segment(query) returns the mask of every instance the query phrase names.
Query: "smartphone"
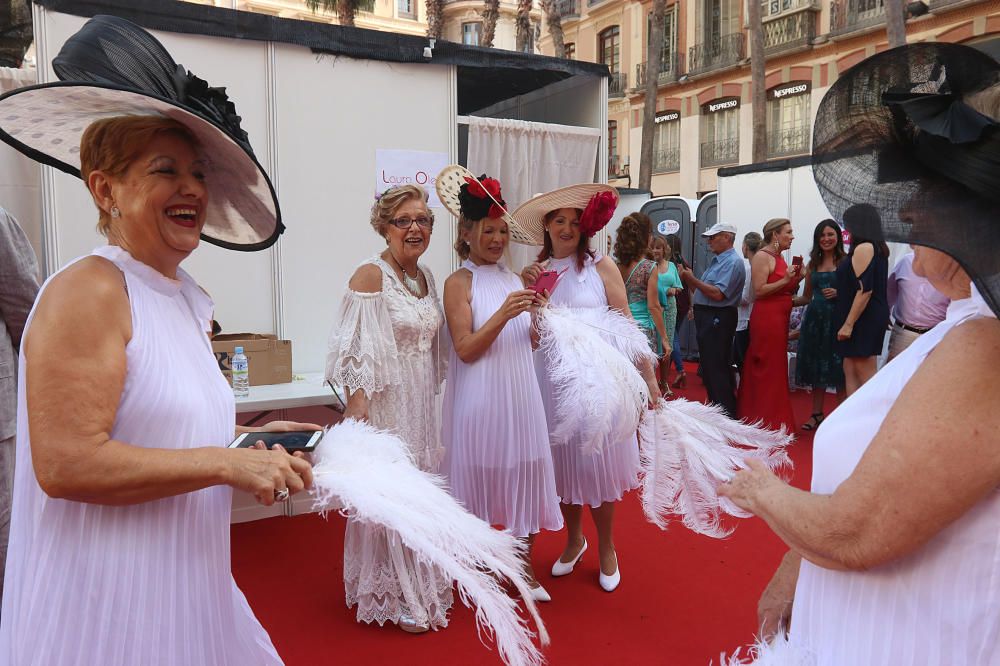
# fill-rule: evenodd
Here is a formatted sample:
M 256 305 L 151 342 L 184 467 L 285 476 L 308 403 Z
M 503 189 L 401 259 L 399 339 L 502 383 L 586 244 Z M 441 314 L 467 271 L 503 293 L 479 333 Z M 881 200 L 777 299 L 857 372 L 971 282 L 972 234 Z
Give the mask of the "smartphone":
M 796 266 L 802 266 L 803 264 L 803 258 L 801 255 L 797 255 L 792 257 L 792 264 Z
M 259 441 L 263 441 L 267 448 L 271 449 L 274 444 L 279 444 L 290 453 L 297 451 L 308 453 L 313 451 L 322 438 L 324 430 L 311 431 L 269 432 L 249 432 L 238 435 L 228 448 L 249 448 Z
M 559 277 L 558 271 L 548 270 L 542 272 L 535 281 L 536 282 L 529 287 L 538 293 L 548 290 L 550 294 L 554 288 Z

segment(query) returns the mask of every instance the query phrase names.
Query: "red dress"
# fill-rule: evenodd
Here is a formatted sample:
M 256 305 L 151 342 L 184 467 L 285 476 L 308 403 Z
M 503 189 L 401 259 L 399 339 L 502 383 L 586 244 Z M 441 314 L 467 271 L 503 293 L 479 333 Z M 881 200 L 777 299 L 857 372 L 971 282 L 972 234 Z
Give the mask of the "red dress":
M 755 300 L 749 322 L 749 346 L 743 366 L 738 393 L 737 408 L 738 416 L 751 422 L 761 420 L 769 427 L 778 428 L 784 425 L 791 431 L 795 429 L 788 382 L 788 365 L 787 354 L 789 323 L 792 304 L 793 282 L 788 288 Z M 787 274 L 787 264 L 780 255 L 775 257 L 775 269 L 767 279 L 768 284 L 779 281 Z

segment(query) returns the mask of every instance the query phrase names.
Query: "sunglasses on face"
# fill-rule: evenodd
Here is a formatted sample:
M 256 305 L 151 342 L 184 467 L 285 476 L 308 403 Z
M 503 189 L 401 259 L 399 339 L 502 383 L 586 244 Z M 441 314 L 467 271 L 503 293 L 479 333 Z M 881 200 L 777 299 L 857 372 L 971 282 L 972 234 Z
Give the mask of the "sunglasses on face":
M 422 216 L 414 218 L 402 217 L 390 220 L 390 223 L 402 230 L 409 229 L 414 222 L 419 226 L 426 229 L 432 229 L 434 222 L 433 218 Z

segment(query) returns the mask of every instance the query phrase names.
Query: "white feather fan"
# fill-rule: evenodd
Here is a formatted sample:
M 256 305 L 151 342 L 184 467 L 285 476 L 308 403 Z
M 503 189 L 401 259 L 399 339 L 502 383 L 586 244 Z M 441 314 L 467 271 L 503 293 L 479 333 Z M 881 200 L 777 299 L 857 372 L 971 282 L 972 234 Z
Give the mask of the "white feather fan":
M 524 543 L 506 532 L 496 530 L 463 508 L 445 489 L 443 479 L 415 468 L 405 444 L 398 437 L 350 418 L 331 428 L 324 437 L 314 455 L 314 508 L 323 511 L 338 510 L 355 520 L 380 525 L 395 532 L 418 559 L 437 567 L 457 583 L 461 600 L 467 606 L 475 605 L 477 626 L 481 634 L 493 635 L 501 657 L 508 666 L 529 666 L 541 664 L 542 658 L 524 618 L 519 615 L 517 601 L 505 592 L 499 581 L 506 578 L 516 587 L 535 623 L 541 644 L 548 645 L 548 636 L 531 596 L 523 568 Z
M 720 658 L 720 666 L 815 666 L 816 662 L 815 655 L 808 651 L 793 645 L 785 632 L 780 632 L 769 642 L 759 640 L 747 650 L 746 660 L 740 657 L 740 648 L 728 658 L 723 654 Z
M 564 443 L 577 438 L 583 452 L 588 455 L 600 453 L 606 441 L 620 441 L 635 432 L 648 400 L 648 388 L 634 365 L 643 358 L 652 356 L 646 338 L 634 321 L 612 309 L 555 307 L 548 306 L 538 320 L 540 350 L 546 357 L 549 377 L 554 387 L 555 415 L 552 437 L 554 443 Z
M 756 458 L 773 470 L 792 465 L 785 448 L 794 438 L 783 429 L 779 431 L 768 430 L 760 424 L 750 424 L 727 417 L 719 407 L 681 399 L 660 402 L 656 409 L 646 413 L 639 428 L 642 471 L 642 503 L 647 519 L 662 529 L 666 528 L 672 514 L 680 515 L 685 526 L 696 532 L 718 538 L 727 537 L 734 529 L 721 526 L 722 513 L 744 518 L 750 515 L 725 498 L 719 497 L 716 490 L 719 484 L 730 480 L 736 471 L 745 467 L 745 458 Z

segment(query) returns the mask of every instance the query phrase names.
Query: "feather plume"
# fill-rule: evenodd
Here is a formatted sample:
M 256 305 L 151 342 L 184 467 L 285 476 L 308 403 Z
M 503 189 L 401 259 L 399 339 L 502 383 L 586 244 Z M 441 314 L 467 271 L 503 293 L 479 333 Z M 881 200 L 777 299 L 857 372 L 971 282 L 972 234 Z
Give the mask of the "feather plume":
M 768 642 L 759 639 L 747 649 L 746 660 L 740 657 L 741 649 L 738 648 L 734 654 L 727 658 L 725 654 L 720 655 L 720 666 L 816 666 L 816 657 L 810 651 L 794 646 L 785 632 L 780 632 Z
M 556 443 L 564 443 L 577 438 L 583 452 L 588 455 L 600 453 L 606 441 L 618 442 L 635 432 L 648 400 L 648 388 L 634 365 L 642 358 L 651 356 L 647 339 L 632 320 L 611 309 L 554 307 L 548 306 L 538 320 L 540 350 L 546 355 L 549 377 L 554 387 L 555 421 L 551 439 Z
M 380 525 L 397 533 L 406 547 L 412 550 L 417 558 L 440 569 L 458 585 L 460 599 L 468 608 L 475 604 L 477 628 L 481 635 L 493 636 L 502 660 L 510 666 L 535 666 L 543 661 L 525 619 L 519 615 L 517 601 L 505 592 L 498 579 L 507 579 L 516 587 L 536 625 L 541 645 L 548 645 L 548 635 L 535 607 L 524 571 L 525 544 L 506 532 L 497 530 L 467 511 L 447 492 L 442 478 L 419 470 L 413 463 L 406 445 L 396 436 L 349 418 L 330 429 L 316 449 L 313 488 L 314 508 L 323 512 L 337 510 L 355 520 Z
M 745 468 L 745 459 L 757 458 L 772 470 L 792 467 L 785 448 L 795 439 L 786 430 L 769 430 L 760 423 L 750 424 L 727 417 L 720 407 L 681 399 L 661 402 L 656 409 L 646 413 L 639 428 L 642 471 L 642 503 L 647 519 L 662 529 L 666 528 L 672 513 L 680 516 L 685 526 L 698 533 L 718 538 L 727 537 L 734 530 L 721 525 L 722 514 L 741 517 L 750 515 L 725 498 L 718 497 L 716 488 L 721 483 L 728 482 L 737 470 Z

